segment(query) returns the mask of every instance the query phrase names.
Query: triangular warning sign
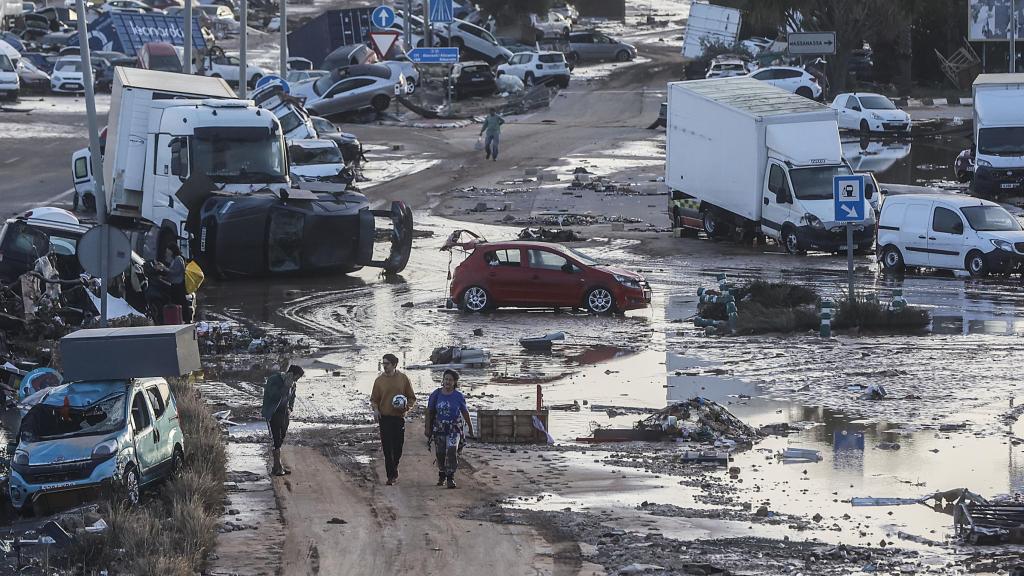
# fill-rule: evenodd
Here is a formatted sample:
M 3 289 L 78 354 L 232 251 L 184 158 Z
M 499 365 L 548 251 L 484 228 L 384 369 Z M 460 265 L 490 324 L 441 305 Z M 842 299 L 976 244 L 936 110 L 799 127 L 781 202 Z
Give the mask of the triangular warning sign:
M 399 32 L 395 31 L 373 31 L 369 33 L 372 47 L 380 59 L 384 60 L 390 50 L 396 42 L 399 36 Z

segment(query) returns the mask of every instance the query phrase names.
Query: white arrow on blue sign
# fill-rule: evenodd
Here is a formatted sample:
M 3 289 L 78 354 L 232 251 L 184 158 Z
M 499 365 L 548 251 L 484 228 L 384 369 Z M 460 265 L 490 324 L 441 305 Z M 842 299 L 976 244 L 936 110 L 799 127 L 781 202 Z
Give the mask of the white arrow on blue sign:
M 395 22 L 396 16 L 394 10 L 388 6 L 381 5 L 374 9 L 371 16 L 371 21 L 374 27 L 385 29 L 390 28 Z
M 432 23 L 447 23 L 453 21 L 453 0 L 430 0 L 429 7 L 429 18 Z
M 863 175 L 842 175 L 833 177 L 833 185 L 835 218 L 835 222 L 862 222 L 865 218 L 865 183 Z
M 408 52 L 408 56 L 411 61 L 422 64 L 431 63 L 443 63 L 447 64 L 459 62 L 459 47 L 418 47 Z

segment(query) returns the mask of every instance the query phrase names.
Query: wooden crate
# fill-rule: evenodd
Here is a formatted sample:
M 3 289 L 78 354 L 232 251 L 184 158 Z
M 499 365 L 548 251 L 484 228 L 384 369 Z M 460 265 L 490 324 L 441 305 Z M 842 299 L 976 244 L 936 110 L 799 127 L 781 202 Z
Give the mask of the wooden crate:
M 533 417 L 537 416 L 547 430 L 548 426 L 548 410 L 477 410 L 477 431 L 478 439 L 483 442 L 525 444 L 544 444 L 548 441 L 546 435 L 533 426 Z

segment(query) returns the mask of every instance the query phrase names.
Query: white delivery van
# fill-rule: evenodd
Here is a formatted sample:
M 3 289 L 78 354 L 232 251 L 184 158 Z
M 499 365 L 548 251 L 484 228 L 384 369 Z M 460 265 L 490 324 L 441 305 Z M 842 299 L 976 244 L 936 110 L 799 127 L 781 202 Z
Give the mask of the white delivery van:
M 974 111 L 974 166 L 973 193 L 984 196 L 996 196 L 1009 193 L 1024 194 L 1024 74 L 980 74 L 973 83 Z
M 833 176 L 854 174 L 843 158 L 835 111 L 821 104 L 746 76 L 669 83 L 665 184 L 669 187 L 673 223 L 686 229 L 703 230 L 709 238 L 730 236 L 744 242 L 760 234 L 776 240 L 791 254 L 810 250 L 839 251 L 846 248 L 845 226 L 834 219 Z M 854 227 L 854 248 L 859 252 L 869 251 L 873 245 L 874 213 L 869 209 L 866 220 Z M 875 187 L 867 188 L 872 197 Z
M 906 267 L 937 268 L 968 271 L 972 276 L 982 276 L 992 272 L 1010 272 L 1021 271 L 1024 260 L 1024 231 L 1018 220 L 1001 206 L 993 202 L 968 196 L 933 194 L 889 195 L 883 202 L 879 219 L 877 244 L 879 258 L 885 271 L 900 272 Z

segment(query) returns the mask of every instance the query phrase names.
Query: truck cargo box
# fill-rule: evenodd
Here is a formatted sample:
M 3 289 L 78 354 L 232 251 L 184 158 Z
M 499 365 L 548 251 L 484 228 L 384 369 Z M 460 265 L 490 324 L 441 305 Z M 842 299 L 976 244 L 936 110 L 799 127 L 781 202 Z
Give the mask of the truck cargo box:
M 182 325 L 87 329 L 76 331 L 60 339 L 61 364 L 65 381 L 129 379 L 133 378 L 183 376 L 201 368 L 195 325 Z

